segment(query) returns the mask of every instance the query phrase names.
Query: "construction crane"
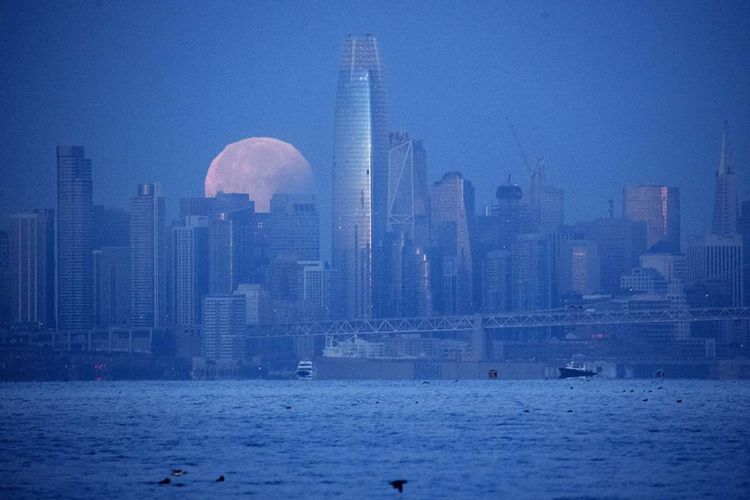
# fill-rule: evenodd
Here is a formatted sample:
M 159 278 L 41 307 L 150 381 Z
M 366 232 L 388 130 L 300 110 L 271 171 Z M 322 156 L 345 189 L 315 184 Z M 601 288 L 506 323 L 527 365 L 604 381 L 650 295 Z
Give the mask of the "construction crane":
M 525 151 L 519 138 L 519 136 L 510 118 L 506 116 L 507 121 L 511 132 L 513 136 L 528 173 L 531 178 L 531 185 L 533 189 L 544 184 L 543 175 L 543 157 L 538 158 L 536 166 L 532 168 Z

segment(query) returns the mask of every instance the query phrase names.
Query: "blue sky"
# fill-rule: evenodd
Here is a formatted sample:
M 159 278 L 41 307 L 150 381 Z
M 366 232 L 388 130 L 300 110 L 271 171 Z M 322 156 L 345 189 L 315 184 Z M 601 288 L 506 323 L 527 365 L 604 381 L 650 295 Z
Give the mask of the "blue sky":
M 323 221 L 323 248 L 327 248 L 333 120 L 338 60 L 347 33 L 373 33 L 378 37 L 384 62 L 391 124 L 397 130 L 403 117 L 406 129 L 425 141 L 431 180 L 450 170 L 459 170 L 476 185 L 478 212 L 510 172 L 515 182 L 527 185 L 526 172 L 505 118 L 510 116 L 530 157 L 544 155 L 549 183 L 566 189 L 568 222 L 606 216 L 608 199 L 613 198 L 619 211 L 622 186 L 640 183 L 665 183 L 681 187 L 684 234 L 708 230 L 723 120 L 729 120 L 731 144 L 739 176 L 747 176 L 750 157 L 750 2 L 336 2 L 254 1 L 218 2 L 176 1 L 20 2 L 0 2 L 0 114 L 3 118 L 0 139 L 0 226 L 10 212 L 23 207 L 55 207 L 55 144 L 82 144 L 94 163 L 95 203 L 124 207 L 140 181 L 161 182 L 174 207 L 179 196 L 201 195 L 204 175 L 211 160 L 229 143 L 250 136 L 273 136 L 294 144 L 314 167 Z M 741 199 L 749 197 L 745 182 Z

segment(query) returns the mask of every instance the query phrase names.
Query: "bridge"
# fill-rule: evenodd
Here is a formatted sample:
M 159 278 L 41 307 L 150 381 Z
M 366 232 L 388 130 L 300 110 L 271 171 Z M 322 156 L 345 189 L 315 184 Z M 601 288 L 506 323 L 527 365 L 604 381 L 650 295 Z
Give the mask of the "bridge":
M 255 338 L 271 338 L 313 336 L 344 336 L 382 334 L 398 334 L 477 331 L 514 328 L 563 327 L 596 325 L 669 324 L 720 321 L 750 320 L 750 307 L 728 307 L 724 308 L 699 308 L 625 309 L 580 309 L 576 308 L 523 312 L 432 317 L 319 321 L 255 325 L 248 327 L 248 335 Z
M 152 346 L 154 329 L 139 329 L 111 328 L 80 331 L 46 330 L 8 330 L 0 331 L 0 346 L 5 347 L 28 346 L 52 348 L 52 350 L 97 352 L 150 354 Z

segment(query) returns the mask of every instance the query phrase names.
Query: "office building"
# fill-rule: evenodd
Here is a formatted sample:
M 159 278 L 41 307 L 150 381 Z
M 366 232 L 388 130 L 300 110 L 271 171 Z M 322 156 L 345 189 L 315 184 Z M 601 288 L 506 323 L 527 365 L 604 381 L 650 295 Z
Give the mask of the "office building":
M 380 54 L 375 36 L 349 36 L 345 41 L 339 71 L 334 126 L 334 154 L 332 172 L 332 266 L 340 271 L 343 315 L 348 318 L 364 318 L 373 316 L 373 290 L 377 285 L 374 253 L 385 234 L 387 222 L 389 139 L 387 125 L 386 93 Z
M 92 260 L 93 236 L 92 180 L 92 161 L 85 157 L 84 148 L 79 146 L 57 146 L 57 263 L 57 327 L 62 330 L 88 330 L 93 324 Z
M 99 249 L 103 247 L 127 247 L 130 242 L 130 230 L 129 232 L 130 218 L 129 213 L 122 209 L 113 208 L 109 208 L 99 205 L 93 205 L 94 222 L 93 243 L 93 249 Z
M 173 316 L 176 326 L 192 326 L 201 324 L 202 298 L 209 293 L 209 216 L 193 216 L 187 215 L 182 226 L 177 226 L 172 229 L 172 247 L 174 312 Z
M 94 297 L 94 325 L 99 328 L 121 327 L 128 326 L 130 319 L 130 246 L 105 246 L 93 251 L 93 261 L 94 283 L 93 291 Z
M 163 325 L 166 314 L 166 268 L 165 203 L 159 192 L 159 186 L 152 184 L 139 184 L 136 195 L 130 199 L 130 262 L 131 283 L 130 292 L 130 323 L 131 327 L 155 328 Z
M 439 292 L 440 296 L 435 298 L 441 312 L 448 314 L 462 314 L 472 312 L 474 307 L 473 262 L 471 240 L 471 229 L 473 225 L 474 205 L 474 187 L 458 172 L 449 172 L 431 186 L 431 230 L 432 244 L 436 258 L 433 274 L 437 279 L 432 287 Z
M 651 248 L 660 243 L 667 244 L 672 252 L 680 252 L 680 212 L 679 191 L 677 187 L 658 185 L 641 185 L 633 187 L 626 187 L 623 191 L 623 215 L 626 219 L 645 222 L 646 226 L 647 238 L 647 248 Z
M 273 194 L 270 203 L 269 230 L 270 244 L 270 252 L 272 257 L 284 255 L 294 256 L 298 260 L 318 260 L 320 256 L 320 222 L 314 196 L 305 194 Z
M 688 242 L 687 267 L 688 275 L 687 279 L 691 287 L 706 287 L 716 290 L 726 297 L 723 306 L 740 307 L 743 303 L 743 250 L 742 237 L 738 235 L 724 235 L 713 234 L 709 235 L 691 237 Z
M 52 210 L 31 210 L 11 215 L 10 250 L 10 258 L 12 309 L 11 321 L 16 324 L 38 328 L 53 327 L 55 322 L 55 297 L 54 238 L 54 216 Z
M 203 356 L 213 361 L 234 362 L 244 359 L 245 350 L 244 339 L 245 341 L 246 316 L 245 297 L 238 295 L 210 295 L 203 298 Z

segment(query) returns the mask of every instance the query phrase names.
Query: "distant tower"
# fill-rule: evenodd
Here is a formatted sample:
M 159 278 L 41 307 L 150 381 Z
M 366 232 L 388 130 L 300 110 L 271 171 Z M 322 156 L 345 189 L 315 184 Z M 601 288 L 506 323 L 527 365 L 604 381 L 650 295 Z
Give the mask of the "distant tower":
M 473 264 L 470 232 L 473 225 L 474 207 L 474 189 L 472 183 L 464 179 L 460 172 L 449 172 L 431 186 L 431 213 L 433 246 L 437 249 L 442 263 L 433 272 L 438 279 L 433 285 L 439 289 L 437 299 L 443 314 L 461 314 L 473 312 Z
M 201 323 L 202 297 L 208 294 L 209 288 L 209 216 L 187 216 L 182 226 L 174 227 L 172 231 L 173 240 L 172 249 L 174 300 L 174 312 L 175 324 L 181 326 L 193 326 Z
M 244 356 L 243 334 L 246 323 L 246 298 L 241 295 L 212 295 L 204 298 L 203 303 L 203 354 L 206 358 L 216 361 L 222 361 L 231 362 L 241 360 Z
M 93 320 L 92 238 L 93 224 L 92 193 L 92 162 L 84 156 L 84 148 L 80 146 L 58 146 L 57 151 L 57 323 L 60 330 L 85 330 L 91 328 Z
M 396 233 L 400 232 L 413 241 L 416 247 L 425 248 L 429 243 L 429 197 L 427 177 L 426 156 L 422 141 L 411 138 L 406 132 L 391 132 L 388 167 L 389 171 L 388 182 L 388 231 Z
M 531 179 L 530 188 L 528 192 L 528 208 L 532 218 L 532 222 L 537 231 L 547 233 L 556 233 L 564 223 L 564 192 L 563 190 L 546 185 L 545 179 L 543 158 L 539 158 L 536 166 L 531 173 Z
M 738 188 L 737 183 L 737 177 L 735 173 L 728 142 L 727 123 L 725 121 L 722 141 L 722 145 L 719 164 L 716 175 L 715 203 L 714 208 L 712 230 L 712 234 L 723 235 L 732 235 L 737 233 L 737 216 L 738 209 L 737 192 Z
M 10 240 L 11 283 L 13 302 L 12 321 L 29 326 L 44 327 L 54 326 L 54 218 L 52 210 L 33 210 L 15 214 L 11 217 L 12 225 Z
M 626 219 L 645 222 L 647 231 L 647 247 L 651 248 L 658 243 L 665 242 L 672 252 L 680 252 L 680 215 L 679 188 L 660 185 L 641 185 L 636 187 L 625 187 L 623 191 L 623 214 Z
M 270 201 L 269 233 L 271 257 L 277 257 L 283 254 L 293 256 L 298 260 L 318 260 L 320 256 L 320 229 L 319 218 L 314 196 L 309 194 L 274 194 Z
M 165 207 L 164 198 L 157 193 L 158 186 L 151 184 L 139 184 L 137 196 L 130 199 L 130 260 L 131 286 L 130 291 L 131 301 L 130 314 L 132 327 L 154 328 L 161 326 L 166 313 L 165 234 Z
M 389 141 L 387 124 L 386 94 L 381 59 L 376 38 L 370 34 L 362 36 L 349 36 L 345 41 L 339 71 L 334 130 L 334 154 L 332 172 L 332 262 L 341 277 L 342 314 L 348 318 L 363 318 L 373 316 L 373 289 L 378 286 L 378 274 L 375 254 L 385 234 L 387 221 L 388 181 L 388 151 Z

